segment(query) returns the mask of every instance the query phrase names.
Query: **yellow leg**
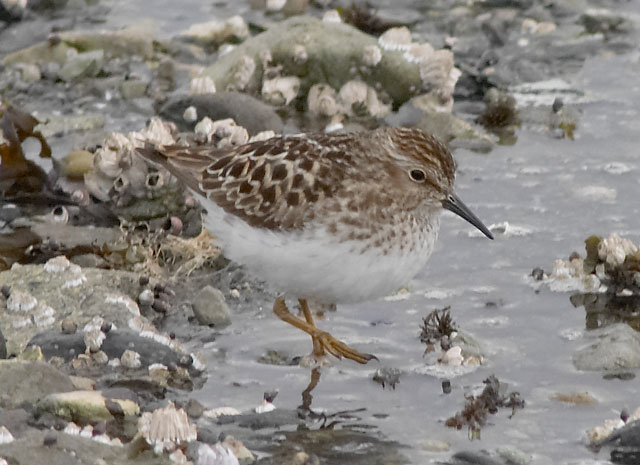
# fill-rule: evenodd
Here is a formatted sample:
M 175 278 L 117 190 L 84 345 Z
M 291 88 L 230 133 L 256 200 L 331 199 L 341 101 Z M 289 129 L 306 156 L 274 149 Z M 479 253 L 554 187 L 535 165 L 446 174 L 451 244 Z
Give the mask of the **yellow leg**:
M 306 299 L 298 299 L 299 303 L 305 318 L 308 324 L 315 327 L 313 316 Z M 313 347 L 313 355 L 318 358 L 322 357 L 326 355 L 325 351 L 317 336 L 312 335 Z
M 310 335 L 314 341 L 314 355 L 318 352 L 324 354 L 326 352 L 338 358 L 344 357 L 356 361 L 357 363 L 366 364 L 369 360 L 377 358 L 370 354 L 364 354 L 359 352 L 332 336 L 327 332 L 320 330 L 313 324 L 313 320 L 306 301 L 302 299 L 300 301 L 306 321 L 299 318 L 290 313 L 283 298 L 278 296 L 274 304 L 273 311 L 280 319 L 300 329 Z

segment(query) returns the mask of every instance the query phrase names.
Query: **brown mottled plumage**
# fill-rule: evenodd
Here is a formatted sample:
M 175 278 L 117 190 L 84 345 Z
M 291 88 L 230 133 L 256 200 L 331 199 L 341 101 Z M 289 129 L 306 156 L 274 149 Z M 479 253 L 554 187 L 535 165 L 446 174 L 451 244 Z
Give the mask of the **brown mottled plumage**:
M 423 267 L 433 248 L 439 227 L 439 212 L 444 207 L 462 216 L 491 237 L 487 229 L 453 193 L 455 163 L 448 149 L 433 137 L 414 128 L 385 128 L 367 132 L 343 134 L 307 134 L 283 136 L 223 149 L 207 146 L 154 148 L 150 144 L 138 150 L 144 157 L 165 167 L 198 195 L 207 211 L 205 224 L 220 240 L 227 255 L 285 291 L 299 297 L 306 321 L 292 316 L 280 298 L 273 309 L 279 317 L 313 335 L 315 356 L 329 353 L 365 363 L 371 357 L 356 351 L 315 327 L 305 299 L 310 298 L 331 303 L 362 300 L 382 295 L 404 284 Z

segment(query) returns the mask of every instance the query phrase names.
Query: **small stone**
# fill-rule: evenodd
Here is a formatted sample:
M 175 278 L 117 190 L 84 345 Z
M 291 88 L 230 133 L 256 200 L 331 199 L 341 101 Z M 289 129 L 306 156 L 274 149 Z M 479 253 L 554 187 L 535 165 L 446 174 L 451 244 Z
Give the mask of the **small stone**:
M 59 76 L 62 80 L 67 82 L 84 77 L 95 77 L 102 69 L 104 58 L 104 51 L 100 49 L 77 54 L 69 58 L 62 67 L 59 72 Z
M 78 327 L 75 321 L 70 317 L 67 317 L 62 320 L 61 325 L 61 330 L 62 334 L 68 334 L 66 335 L 75 334 L 76 332 Z
M 206 326 L 212 325 L 216 327 L 224 327 L 231 324 L 230 311 L 225 301 L 224 296 L 221 291 L 211 286 L 206 286 L 197 296 L 192 305 L 194 314 L 199 323 Z
M 444 394 L 448 394 L 451 393 L 452 388 L 451 387 L 451 381 L 448 379 L 446 379 L 442 381 L 442 390 Z
M 531 275 L 535 281 L 540 281 L 544 279 L 544 272 L 542 268 L 537 267 L 532 270 Z
M 204 411 L 204 407 L 201 403 L 194 399 L 190 399 L 185 406 L 185 410 L 190 418 L 197 419 L 202 416 Z
M 154 302 L 154 294 L 151 290 L 147 289 L 145 289 L 139 294 L 138 298 L 138 302 L 141 306 L 145 306 L 146 307 L 151 306 Z
M 9 285 L 3 285 L 0 290 L 0 291 L 6 300 L 7 299 L 10 297 L 11 293 L 11 289 Z

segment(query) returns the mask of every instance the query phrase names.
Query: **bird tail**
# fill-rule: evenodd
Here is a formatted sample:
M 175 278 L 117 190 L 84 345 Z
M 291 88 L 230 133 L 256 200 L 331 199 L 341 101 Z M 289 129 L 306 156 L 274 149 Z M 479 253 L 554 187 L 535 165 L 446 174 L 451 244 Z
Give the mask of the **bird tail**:
M 136 149 L 137 153 L 152 164 L 157 166 L 161 166 L 175 176 L 188 187 L 199 194 L 204 195 L 200 184 L 202 179 L 202 174 L 206 167 L 212 163 L 211 158 L 206 155 L 205 151 L 193 147 L 171 146 L 163 146 L 161 149 L 149 142 L 145 142 L 144 146 Z

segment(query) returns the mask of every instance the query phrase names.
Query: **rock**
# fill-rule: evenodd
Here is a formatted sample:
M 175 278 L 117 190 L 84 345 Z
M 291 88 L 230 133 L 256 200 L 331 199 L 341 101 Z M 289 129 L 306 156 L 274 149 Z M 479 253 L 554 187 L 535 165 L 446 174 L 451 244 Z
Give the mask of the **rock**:
M 4 361 L 3 359 L 0 363 L 0 407 L 9 408 L 16 406 L 24 402 L 34 403 L 39 399 L 49 394 L 54 393 L 73 391 L 74 385 L 69 377 L 47 363 L 12 360 Z
M 36 411 L 40 414 L 47 412 L 70 421 L 78 423 L 83 423 L 87 422 L 92 423 L 103 420 L 111 420 L 114 418 L 107 405 L 108 401 L 118 404 L 125 416 L 137 416 L 140 412 L 140 407 L 134 402 L 127 399 L 106 399 L 100 391 L 74 391 L 72 392 L 51 394 L 38 401 L 36 405 Z
M 10 327 L 12 336 L 8 343 L 8 352 L 17 354 L 21 352 L 27 344 L 36 334 L 50 328 L 59 333 L 63 319 L 70 317 L 81 328 L 96 316 L 109 315 L 110 322 L 121 328 L 129 327 L 131 318 L 139 318 L 145 322 L 135 301 L 139 292 L 139 274 L 130 272 L 89 268 L 82 269 L 76 265 L 69 263 L 67 267 L 58 271 L 53 264 L 47 272 L 46 265 L 13 266 L 11 270 L 0 272 L 0 286 L 9 285 L 13 295 L 29 294 L 36 302 L 35 312 L 41 316 L 36 322 L 24 311 L 5 311 L 5 299 L 0 299 L 0 326 L 4 329 Z M 43 341 L 32 342 L 42 348 L 47 358 L 54 354 L 47 355 L 47 350 Z M 82 339 L 83 333 L 77 334 Z
M 249 30 L 247 25 L 242 17 L 236 15 L 229 18 L 223 22 L 215 20 L 204 23 L 200 23 L 191 25 L 184 35 L 202 45 L 218 45 L 224 42 L 230 41 L 235 42 L 241 41 L 245 39 L 249 36 Z
M 86 77 L 94 77 L 101 71 L 104 61 L 104 52 L 101 50 L 94 50 L 88 52 L 80 53 L 68 59 L 59 71 L 59 77 L 63 80 L 67 82 Z
M 588 337 L 594 340 L 591 344 L 577 351 L 573 357 L 573 364 L 577 369 L 586 371 L 599 370 L 614 370 L 634 368 L 640 367 L 640 335 L 625 323 L 618 323 L 588 333 Z
M 144 337 L 129 329 L 115 329 L 108 332 L 100 348 L 111 359 L 119 359 L 124 356 L 128 368 L 135 368 L 141 366 L 148 367 L 156 363 L 165 365 L 178 364 L 181 355 L 169 346 L 156 341 L 150 337 Z M 82 332 L 71 334 L 63 334 L 55 330 L 50 330 L 36 334 L 28 343 L 41 347 L 46 359 L 53 357 L 60 357 L 68 362 L 79 354 L 84 354 L 86 349 Z M 133 352 L 126 355 L 127 352 Z
M 134 79 L 123 81 L 120 86 L 120 91 L 123 98 L 127 100 L 144 97 L 145 95 L 148 84 L 146 82 L 139 80 Z
M 145 21 L 135 23 L 124 29 L 114 31 L 110 30 L 86 31 L 79 30 L 67 31 L 59 33 L 60 42 L 53 46 L 48 40 L 9 54 L 3 60 L 3 64 L 12 64 L 22 62 L 36 64 L 53 61 L 61 64 L 67 61 L 67 57 L 80 50 L 84 52 L 100 50 L 110 57 L 127 57 L 136 55 L 148 60 L 153 57 L 153 41 L 155 33 L 153 22 Z
M 0 446 L 0 456 L 9 458 L 9 463 L 14 464 L 80 465 L 119 464 L 135 463 L 139 465 L 168 465 L 173 464 L 168 456 L 160 456 L 138 457 L 133 462 L 128 456 L 128 448 L 119 447 L 96 440 L 97 436 L 93 439 L 79 434 L 66 434 L 65 432 L 46 429 L 42 430 L 31 429 L 24 435 L 17 438 L 14 442 Z M 100 439 L 109 438 L 105 435 L 101 435 Z
M 229 307 L 227 305 L 224 296 L 221 291 L 211 286 L 206 286 L 198 295 L 192 304 L 195 317 L 201 325 L 212 325 L 218 328 L 227 326 L 231 323 Z
M 85 114 L 80 116 L 74 115 L 52 115 L 45 119 L 37 126 L 37 130 L 40 131 L 45 138 L 64 135 L 73 132 L 84 132 L 104 127 L 105 121 L 104 115 L 98 114 Z
M 204 70 L 203 74 L 213 78 L 217 89 L 224 90 L 244 90 L 248 92 L 258 92 L 262 87 L 266 71 L 278 66 L 281 76 L 298 76 L 301 80 L 300 90 L 304 96 L 314 84 L 328 84 L 337 90 L 350 80 L 359 80 L 388 96 L 398 106 L 417 93 L 430 92 L 448 101 L 460 72 L 453 67 L 453 56 L 449 50 L 435 50 L 428 44 L 412 43 L 408 29 L 400 27 L 401 42 L 387 31 L 379 40 L 343 23 L 326 22 L 307 16 L 296 16 L 275 25 L 266 31 L 245 41 Z M 381 59 L 371 66 L 371 46 L 380 47 Z
M 177 95 L 170 98 L 158 112 L 162 117 L 175 123 L 183 129 L 194 130 L 195 122 L 185 122 L 182 116 L 187 108 L 194 107 L 200 120 L 207 117 L 214 121 L 231 118 L 240 126 L 245 127 L 250 134 L 255 134 L 262 131 L 271 130 L 277 133 L 281 133 L 283 129 L 283 123 L 281 119 L 270 106 L 251 96 L 236 92 L 218 92 L 214 94 L 184 95 Z

